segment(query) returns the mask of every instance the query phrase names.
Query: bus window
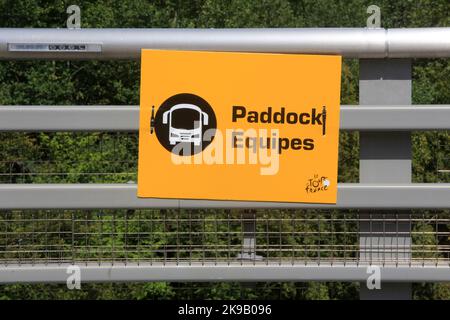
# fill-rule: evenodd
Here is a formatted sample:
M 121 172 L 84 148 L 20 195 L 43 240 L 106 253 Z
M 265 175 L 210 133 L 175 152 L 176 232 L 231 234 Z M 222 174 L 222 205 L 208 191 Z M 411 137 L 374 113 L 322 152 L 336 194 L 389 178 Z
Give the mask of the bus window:
M 182 129 L 189 130 L 196 129 L 200 127 L 200 121 L 201 121 L 199 112 L 195 110 L 184 108 L 180 109 L 172 111 L 171 127 L 178 129 Z

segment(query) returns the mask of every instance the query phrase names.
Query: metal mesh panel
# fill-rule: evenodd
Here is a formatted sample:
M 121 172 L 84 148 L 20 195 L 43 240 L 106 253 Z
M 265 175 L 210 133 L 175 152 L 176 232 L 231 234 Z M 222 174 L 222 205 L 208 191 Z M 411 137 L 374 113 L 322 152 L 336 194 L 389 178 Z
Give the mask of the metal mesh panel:
M 109 262 L 168 263 L 172 264 L 194 262 L 297 264 L 312 262 L 356 262 L 360 257 L 360 250 L 408 251 L 408 259 L 393 255 L 368 261 L 372 263 L 383 263 L 387 262 L 423 264 L 436 263 L 450 263 L 450 217 L 448 213 L 439 212 L 427 213 L 415 213 L 386 217 L 382 215 L 368 215 L 363 221 L 373 223 L 394 224 L 394 229 L 387 228 L 381 232 L 364 231 L 365 235 L 376 237 L 391 237 L 412 236 L 412 246 L 405 248 L 394 242 L 380 247 L 377 243 L 366 244 L 364 248 L 359 244 L 361 216 L 354 212 L 338 212 L 272 211 L 246 212 L 222 211 L 218 212 L 191 210 L 115 210 L 111 211 L 2 211 L 0 217 L 0 262 L 4 265 L 15 263 L 58 263 Z M 405 234 L 396 230 L 395 226 L 406 222 L 412 225 L 411 231 Z M 247 224 L 251 224 L 255 228 L 249 232 Z

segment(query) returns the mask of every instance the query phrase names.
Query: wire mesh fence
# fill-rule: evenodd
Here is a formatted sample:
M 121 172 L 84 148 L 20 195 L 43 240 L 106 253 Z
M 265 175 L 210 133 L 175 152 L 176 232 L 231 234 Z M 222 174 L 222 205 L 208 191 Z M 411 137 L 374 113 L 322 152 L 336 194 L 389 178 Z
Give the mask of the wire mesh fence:
M 0 264 L 71 263 L 136 263 L 143 264 L 228 263 L 289 264 L 293 265 L 307 263 L 356 263 L 361 260 L 361 252 L 373 254 L 373 259 L 365 258 L 369 263 L 428 264 L 450 264 L 450 214 L 443 212 L 413 213 L 396 215 L 387 214 L 368 214 L 363 218 L 356 212 L 329 212 L 285 210 L 249 212 L 225 210 L 217 211 L 183 210 L 105 210 L 79 211 L 2 211 L 0 217 Z M 359 225 L 367 222 L 374 225 L 380 223 L 387 227 L 382 231 L 360 230 Z M 370 243 L 360 243 L 361 235 L 390 240 Z M 411 237 L 413 242 L 405 245 L 397 241 L 391 241 L 393 237 Z M 398 226 L 405 223 L 411 224 L 411 229 L 406 232 L 400 232 Z M 399 257 L 398 252 L 407 253 Z

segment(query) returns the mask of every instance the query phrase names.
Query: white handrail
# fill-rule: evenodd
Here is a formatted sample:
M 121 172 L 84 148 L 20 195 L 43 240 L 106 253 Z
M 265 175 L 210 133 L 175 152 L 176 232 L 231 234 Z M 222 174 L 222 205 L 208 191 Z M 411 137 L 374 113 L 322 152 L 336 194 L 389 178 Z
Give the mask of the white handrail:
M 361 28 L 318 28 L 238 29 L 80 29 L 76 30 L 62 29 L 45 29 L 1 28 L 0 33 L 0 59 L 139 59 L 141 48 L 156 49 L 203 50 L 222 51 L 293 53 L 320 54 L 335 54 L 356 58 L 385 58 L 450 57 L 450 28 L 373 29 Z

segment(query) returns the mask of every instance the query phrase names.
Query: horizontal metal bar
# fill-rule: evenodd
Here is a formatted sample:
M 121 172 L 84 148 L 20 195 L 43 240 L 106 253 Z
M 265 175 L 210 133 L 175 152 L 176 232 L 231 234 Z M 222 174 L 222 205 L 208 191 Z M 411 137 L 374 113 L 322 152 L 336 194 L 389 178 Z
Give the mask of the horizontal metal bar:
M 254 208 L 267 209 L 271 208 L 278 209 L 299 208 L 338 209 L 409 209 L 413 208 L 430 209 L 450 208 L 450 184 L 388 184 L 384 185 L 372 184 L 349 184 L 345 183 L 338 186 L 338 197 L 336 205 L 322 204 L 289 203 L 267 202 L 195 200 L 138 198 L 136 185 L 132 184 L 0 184 L 0 208 L 5 209 L 87 209 L 102 208 L 106 209 L 141 208 Z
M 137 131 L 139 127 L 139 106 L 0 106 L 0 131 Z M 402 106 L 366 106 L 362 107 L 347 105 L 342 105 L 341 110 L 341 116 L 340 129 L 345 130 L 379 131 L 386 130 L 390 131 L 413 130 L 443 130 L 450 129 L 450 105 L 424 105 Z
M 341 117 L 340 128 L 344 130 L 377 131 L 399 131 L 422 130 L 445 130 L 450 129 L 450 105 L 432 105 L 386 106 L 364 105 L 363 107 L 355 106 L 341 106 Z
M 324 261 L 319 264 L 315 263 L 277 264 L 266 264 L 262 262 L 238 263 L 203 263 L 155 264 L 151 265 L 130 263 L 126 264 L 110 264 L 106 263 L 89 265 L 79 264 L 81 284 L 88 282 L 105 282 L 166 281 L 181 282 L 198 281 L 218 282 L 229 281 L 250 282 L 265 281 L 366 281 L 368 276 L 374 272 L 367 269 L 369 265 L 350 263 L 344 264 Z M 5 267 L 0 267 L 0 283 L 65 283 L 69 275 L 73 274 L 73 269 L 67 269 L 73 265 L 67 264 L 28 265 L 9 265 Z M 380 266 L 381 282 L 441 282 L 450 281 L 450 268 L 448 264 L 438 265 L 424 265 L 420 264 L 414 265 L 392 265 Z
M 0 59 L 139 59 L 141 49 L 165 49 L 254 52 L 320 54 L 335 54 L 357 58 L 450 57 L 450 28 L 379 29 L 355 28 L 313 28 L 297 29 L 291 28 L 255 29 L 81 29 L 77 30 L 59 29 L 33 29 L 3 28 L 0 32 Z
M 0 106 L 0 131 L 26 131 L 30 132 L 37 131 L 137 131 L 139 127 L 139 106 Z

